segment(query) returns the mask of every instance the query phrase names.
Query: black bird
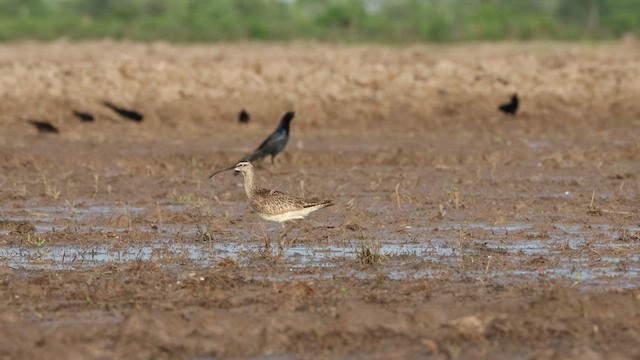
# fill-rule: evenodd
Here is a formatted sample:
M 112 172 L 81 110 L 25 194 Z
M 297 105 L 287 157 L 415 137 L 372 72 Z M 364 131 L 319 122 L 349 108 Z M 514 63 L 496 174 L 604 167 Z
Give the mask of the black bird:
M 517 94 L 513 94 L 509 103 L 504 103 L 499 106 L 499 110 L 500 110 L 505 113 L 511 115 L 515 115 L 517 111 L 518 107 L 519 101 Z
M 93 122 L 94 120 L 94 116 L 91 114 L 84 112 L 77 111 L 73 111 L 73 115 L 74 115 L 78 118 L 83 122 Z
M 31 120 L 27 120 L 34 126 L 35 126 L 40 133 L 59 133 L 59 130 L 53 125 L 49 122 L 47 121 Z
M 141 122 L 143 119 L 143 115 L 133 110 L 129 110 L 122 108 L 119 107 L 107 101 L 106 100 L 103 104 L 107 107 L 108 107 L 117 113 L 124 118 L 137 122 Z
M 268 155 L 271 155 L 271 161 L 274 162 L 274 157 L 285 148 L 289 138 L 289 134 L 290 124 L 295 114 L 294 112 L 287 112 L 282 118 L 279 125 L 267 139 L 255 150 L 251 153 L 243 157 L 240 161 L 256 161 L 260 160 Z
M 249 123 L 250 119 L 250 114 L 243 109 L 242 109 L 238 116 L 238 121 L 241 123 Z

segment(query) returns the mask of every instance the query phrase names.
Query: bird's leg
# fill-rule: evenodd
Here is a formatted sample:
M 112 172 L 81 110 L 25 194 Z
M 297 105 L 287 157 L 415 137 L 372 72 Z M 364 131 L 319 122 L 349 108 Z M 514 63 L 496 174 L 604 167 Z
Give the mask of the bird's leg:
M 284 232 L 285 235 L 288 234 L 291 229 L 291 228 L 287 226 L 288 223 L 287 222 L 283 222 L 282 225 Z
M 284 247 L 282 246 L 286 244 L 286 232 L 283 230 L 285 230 L 284 223 L 281 223 L 282 229 L 283 231 L 279 234 L 278 239 L 279 250 L 280 249 L 281 249 Z
M 291 238 L 290 236 L 289 238 L 289 244 L 295 244 L 300 236 L 300 233 L 298 233 L 295 237 Z M 293 230 L 294 226 L 295 225 L 291 225 L 288 231 L 289 231 Z M 309 225 L 305 224 L 305 228 L 306 227 Z M 305 229 L 306 233 L 307 232 L 309 231 Z M 304 225 L 304 222 L 303 223 Z
M 265 248 L 270 248 L 270 240 L 267 233 L 263 223 L 264 222 L 260 221 L 261 227 L 263 231 L 263 233 L 265 237 Z
M 281 224 L 283 232 L 279 235 L 278 239 L 279 247 L 282 248 L 287 245 L 287 235 L 289 231 L 286 226 L 286 222 L 281 223 Z
M 273 166 L 275 163 L 275 155 L 271 155 L 271 160 Z
M 279 259 L 280 259 L 284 253 L 284 249 L 283 247 L 279 247 L 277 250 L 276 256 L 278 260 Z

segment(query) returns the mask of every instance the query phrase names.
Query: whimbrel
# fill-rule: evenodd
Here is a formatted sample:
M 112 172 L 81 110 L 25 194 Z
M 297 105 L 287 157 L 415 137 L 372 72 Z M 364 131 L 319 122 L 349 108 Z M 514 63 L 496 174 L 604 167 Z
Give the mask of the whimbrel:
M 503 112 L 510 115 L 515 115 L 517 111 L 519 103 L 519 100 L 517 94 L 513 94 L 511 98 L 511 101 L 507 103 L 502 104 L 497 108 Z
M 302 219 L 312 212 L 335 204 L 331 200 L 317 201 L 310 201 L 285 193 L 279 191 L 260 188 L 255 185 L 255 176 L 253 167 L 251 163 L 247 161 L 241 161 L 237 165 L 215 172 L 208 177 L 210 178 L 221 172 L 233 170 L 242 173 L 244 180 L 244 188 L 250 204 L 253 210 L 257 212 L 260 217 L 265 220 L 278 222 L 284 227 L 284 222 L 291 220 Z M 269 248 L 269 240 L 267 236 L 265 243 Z
M 271 161 L 274 162 L 275 156 L 283 150 L 287 144 L 289 137 L 290 124 L 295 114 L 294 112 L 287 112 L 282 118 L 278 126 L 268 138 L 264 140 L 262 144 L 255 150 L 241 159 L 240 161 L 255 161 L 259 160 L 271 154 Z

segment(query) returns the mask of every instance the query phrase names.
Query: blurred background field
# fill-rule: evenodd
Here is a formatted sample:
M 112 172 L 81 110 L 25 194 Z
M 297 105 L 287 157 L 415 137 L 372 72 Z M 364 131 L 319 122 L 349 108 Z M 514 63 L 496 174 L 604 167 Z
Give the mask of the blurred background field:
M 556 40 L 602 40 L 615 39 L 626 34 L 640 35 L 640 1 L 634 0 L 333 0 L 326 1 L 306 0 L 65 0 L 0 0 L 0 40 L 6 41 L 30 39 L 49 40 L 61 38 L 80 39 L 105 38 L 141 40 L 145 41 L 164 40 L 181 42 L 208 41 L 312 39 L 346 42 L 401 42 L 434 41 L 438 42 L 465 41 L 551 39 Z

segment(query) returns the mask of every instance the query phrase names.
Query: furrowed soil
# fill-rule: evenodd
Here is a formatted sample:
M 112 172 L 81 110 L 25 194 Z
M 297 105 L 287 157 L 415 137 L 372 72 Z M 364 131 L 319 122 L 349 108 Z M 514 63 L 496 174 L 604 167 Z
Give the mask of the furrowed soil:
M 621 359 L 640 358 L 640 43 L 630 39 L 607 44 L 511 43 L 444 46 L 345 46 L 312 43 L 179 45 L 115 42 L 2 44 L 0 50 L 0 358 L 131 359 L 299 358 L 570 359 Z M 310 198 L 332 199 L 336 204 L 286 226 L 263 222 L 249 208 L 240 177 L 228 172 L 209 179 L 210 172 L 230 166 L 261 143 L 287 111 L 295 111 L 290 140 L 282 154 L 255 165 L 258 185 Z M 144 115 L 142 122 L 129 121 L 103 105 L 104 100 Z M 516 92 L 521 100 L 518 114 L 512 117 L 496 110 Z M 60 132 L 40 133 L 29 120 L 50 121 Z M 252 116 L 248 125 L 236 121 L 242 108 Z M 94 121 L 81 122 L 72 111 L 91 113 Z M 278 251 L 277 239 L 287 243 Z

